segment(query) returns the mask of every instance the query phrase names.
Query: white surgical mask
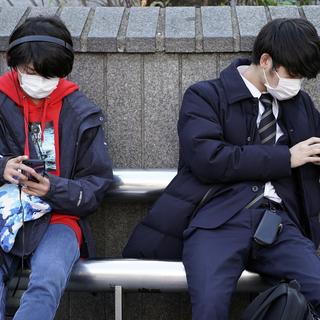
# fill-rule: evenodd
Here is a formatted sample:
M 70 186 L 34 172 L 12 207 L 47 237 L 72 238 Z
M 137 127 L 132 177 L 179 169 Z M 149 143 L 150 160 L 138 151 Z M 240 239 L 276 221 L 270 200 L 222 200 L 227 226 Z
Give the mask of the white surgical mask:
M 20 85 L 21 87 L 27 95 L 33 98 L 37 99 L 41 99 L 47 97 L 56 89 L 59 82 L 60 78 L 57 77 L 48 79 L 43 77 L 39 75 L 31 75 L 23 73 L 22 72 L 18 70 L 18 72 L 20 76 Z
M 264 68 L 263 70 L 266 83 L 264 85 L 266 86 L 267 90 L 272 96 L 278 100 L 286 100 L 291 98 L 298 94 L 301 88 L 301 85 L 302 79 L 291 79 L 280 77 L 278 73 L 275 71 L 279 79 L 278 85 L 276 87 L 272 87 L 268 82 Z

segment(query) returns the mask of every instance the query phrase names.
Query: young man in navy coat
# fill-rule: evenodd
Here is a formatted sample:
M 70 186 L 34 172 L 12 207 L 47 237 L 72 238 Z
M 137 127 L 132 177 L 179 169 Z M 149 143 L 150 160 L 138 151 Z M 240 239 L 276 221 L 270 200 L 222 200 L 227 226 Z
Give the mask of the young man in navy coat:
M 246 269 L 277 279 L 296 279 L 301 285 L 302 293 L 320 311 L 320 261 L 316 252 L 320 238 L 319 218 L 320 204 L 319 166 L 320 162 L 320 117 L 308 94 L 300 90 L 302 78 L 315 78 L 320 70 L 320 40 L 313 25 L 303 19 L 277 19 L 264 26 L 255 40 L 252 56 L 252 61 L 241 59 L 235 61 L 223 71 L 218 79 L 198 83 L 190 87 L 184 97 L 178 127 L 180 143 L 180 168 L 187 167 L 193 175 L 203 183 L 214 185 L 215 191 L 211 199 L 198 213 L 184 232 L 183 262 L 185 266 L 192 304 L 193 320 L 217 320 L 228 319 L 230 300 L 242 271 Z M 267 211 L 280 217 L 282 226 L 270 245 L 266 246 L 253 239 L 258 226 Z
M 313 25 L 304 19 L 277 19 L 267 24 L 259 33 L 254 44 L 252 60 L 238 59 L 223 71 L 218 79 L 196 83 L 187 90 L 184 96 L 178 124 L 180 155 L 178 174 L 170 184 L 145 218 L 135 229 L 123 253 L 125 257 L 172 259 L 182 259 L 185 266 L 192 305 L 193 320 L 228 320 L 230 300 L 242 271 L 246 269 L 280 280 L 285 278 L 299 280 L 304 296 L 320 311 L 320 261 L 316 251 L 320 241 L 319 213 L 320 209 L 320 116 L 308 94 L 300 90 L 302 78 L 315 78 L 320 70 L 320 39 Z M 266 238 L 254 234 L 265 219 L 279 220 L 273 229 L 267 229 Z M 200 202 L 201 209 L 194 213 Z

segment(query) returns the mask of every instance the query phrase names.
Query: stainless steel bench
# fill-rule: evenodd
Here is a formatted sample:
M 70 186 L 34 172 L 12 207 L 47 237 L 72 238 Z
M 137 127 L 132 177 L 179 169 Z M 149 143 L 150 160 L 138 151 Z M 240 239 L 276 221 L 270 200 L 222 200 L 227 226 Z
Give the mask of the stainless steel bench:
M 95 260 L 82 260 L 78 261 L 73 270 L 67 289 L 69 291 L 85 291 L 94 292 L 115 290 L 115 320 L 122 320 L 122 296 L 123 290 L 134 291 L 170 292 L 187 291 L 187 286 L 186 277 L 184 268 L 182 262 L 141 260 L 131 259 L 99 259 Z M 175 170 L 170 169 L 148 170 L 120 169 L 114 170 L 115 182 L 107 197 L 114 202 L 122 199 L 150 200 L 156 198 L 168 184 L 176 174 Z M 238 283 L 237 292 L 258 292 L 266 288 L 267 284 L 256 274 L 244 271 Z M 29 272 L 25 271 L 22 276 L 19 285 L 19 289 L 24 290 L 27 286 Z M 17 278 L 13 278 L 9 285 L 10 289 L 14 288 L 17 282 Z

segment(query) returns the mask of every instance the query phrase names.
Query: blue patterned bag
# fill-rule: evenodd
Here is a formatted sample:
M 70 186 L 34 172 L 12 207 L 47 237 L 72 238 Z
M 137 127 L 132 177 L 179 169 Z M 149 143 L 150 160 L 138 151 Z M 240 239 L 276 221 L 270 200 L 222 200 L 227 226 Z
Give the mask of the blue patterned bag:
M 19 189 L 17 185 L 13 184 L 5 184 L 0 187 L 0 245 L 3 251 L 8 252 L 11 250 L 14 244 L 17 233 L 23 224 L 22 220 L 24 215 L 24 222 L 35 220 L 40 218 L 47 213 L 51 211 L 50 205 L 38 197 L 28 195 L 21 191 L 21 203 L 20 200 Z

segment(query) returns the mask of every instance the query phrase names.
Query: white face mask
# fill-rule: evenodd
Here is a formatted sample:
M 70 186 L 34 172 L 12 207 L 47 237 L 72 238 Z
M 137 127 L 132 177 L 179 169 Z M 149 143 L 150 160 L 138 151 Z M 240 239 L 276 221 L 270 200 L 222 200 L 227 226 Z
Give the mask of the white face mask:
M 48 79 L 38 75 L 31 75 L 23 73 L 18 70 L 18 72 L 20 76 L 20 85 L 21 87 L 27 95 L 33 98 L 37 99 L 41 99 L 47 97 L 56 89 L 59 82 L 60 78 L 56 77 L 57 78 L 50 78 Z
M 302 79 L 292 79 L 284 78 L 280 77 L 278 73 L 275 71 L 279 79 L 278 85 L 276 87 L 272 87 L 268 82 L 264 68 L 263 70 L 266 83 L 264 85 L 266 86 L 267 90 L 272 96 L 278 100 L 286 100 L 291 98 L 298 94 L 301 88 L 301 85 Z

